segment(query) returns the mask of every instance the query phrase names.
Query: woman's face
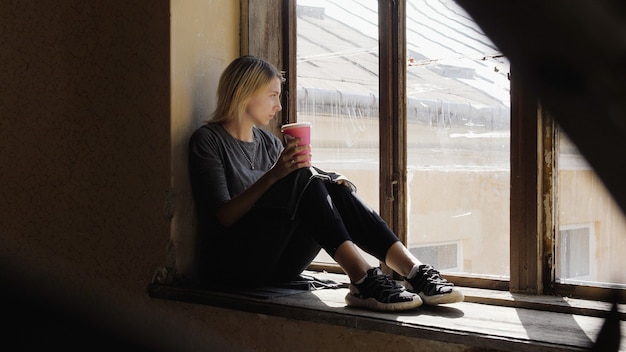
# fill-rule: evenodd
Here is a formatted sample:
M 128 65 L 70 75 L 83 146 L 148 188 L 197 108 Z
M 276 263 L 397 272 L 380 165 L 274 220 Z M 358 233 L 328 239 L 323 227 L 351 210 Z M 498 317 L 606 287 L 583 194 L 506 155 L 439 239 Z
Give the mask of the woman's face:
M 276 112 L 283 110 L 280 102 L 281 86 L 281 82 L 279 78 L 274 78 L 266 87 L 251 97 L 247 104 L 244 118 L 248 119 L 256 125 L 261 125 L 266 126 L 274 117 Z

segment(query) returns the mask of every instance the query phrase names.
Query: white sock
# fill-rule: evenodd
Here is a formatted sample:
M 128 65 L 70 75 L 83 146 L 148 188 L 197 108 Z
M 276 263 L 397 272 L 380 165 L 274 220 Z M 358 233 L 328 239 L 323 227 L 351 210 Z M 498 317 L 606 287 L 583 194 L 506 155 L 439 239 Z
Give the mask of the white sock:
M 414 265 L 407 276 L 405 277 L 409 279 L 416 277 L 415 276 L 419 270 L 419 265 Z
M 360 284 L 364 282 L 368 275 L 367 272 L 362 278 L 355 282 L 353 283 L 357 284 Z

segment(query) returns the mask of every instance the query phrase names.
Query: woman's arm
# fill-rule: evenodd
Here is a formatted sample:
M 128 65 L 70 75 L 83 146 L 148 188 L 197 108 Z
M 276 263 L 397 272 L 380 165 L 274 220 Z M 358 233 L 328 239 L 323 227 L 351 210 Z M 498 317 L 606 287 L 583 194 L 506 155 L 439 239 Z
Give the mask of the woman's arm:
M 219 222 L 224 226 L 230 226 L 244 216 L 273 184 L 295 170 L 306 167 L 310 167 L 311 163 L 306 159 L 310 159 L 310 155 L 295 155 L 298 153 L 309 150 L 310 152 L 310 146 L 297 146 L 299 139 L 289 140 L 281 153 L 279 158 L 272 168 L 268 171 L 252 185 L 222 205 L 218 210 L 216 215 Z

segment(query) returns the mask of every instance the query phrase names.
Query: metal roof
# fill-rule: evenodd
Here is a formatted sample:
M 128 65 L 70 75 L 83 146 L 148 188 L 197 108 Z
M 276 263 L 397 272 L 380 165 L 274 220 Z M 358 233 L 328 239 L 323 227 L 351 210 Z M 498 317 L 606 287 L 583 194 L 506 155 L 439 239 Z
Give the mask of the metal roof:
M 452 0 L 407 0 L 407 90 L 409 119 L 420 119 L 418 108 L 435 109 L 440 111 L 443 105 L 452 110 L 466 111 L 471 114 L 487 110 L 486 114 L 508 126 L 509 102 L 508 62 L 463 9 Z M 299 104 L 314 92 L 318 102 L 339 97 L 370 103 L 378 98 L 378 0 L 298 0 L 297 48 Z

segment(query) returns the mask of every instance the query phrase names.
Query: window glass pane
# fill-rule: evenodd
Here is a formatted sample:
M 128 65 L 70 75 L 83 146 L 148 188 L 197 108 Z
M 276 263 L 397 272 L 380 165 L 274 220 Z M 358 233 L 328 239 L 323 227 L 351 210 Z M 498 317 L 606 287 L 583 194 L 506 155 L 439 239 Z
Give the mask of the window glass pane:
M 626 218 L 599 178 L 569 138 L 559 130 L 558 169 L 558 186 L 557 205 L 559 230 L 556 237 L 556 282 L 597 286 L 626 288 L 626 270 L 624 270 L 624 259 L 626 255 Z
M 429 260 L 443 271 L 500 277 L 509 277 L 510 114 L 509 63 L 462 8 L 451 0 L 407 0 L 407 114 L 409 212 L 408 246 L 412 252 L 417 248 L 441 246 L 451 242 L 459 245 L 446 256 L 426 256 L 423 261 Z M 458 261 L 453 266 L 449 256 Z
M 378 0 L 297 0 L 297 120 L 312 122 L 312 144 L 313 165 L 326 170 L 340 172 L 357 185 L 359 196 L 378 212 L 379 204 L 379 148 L 378 97 L 379 87 L 378 24 Z M 334 262 L 323 250 L 315 262 Z M 378 261 L 370 256 L 365 257 L 372 263 L 378 266 Z

